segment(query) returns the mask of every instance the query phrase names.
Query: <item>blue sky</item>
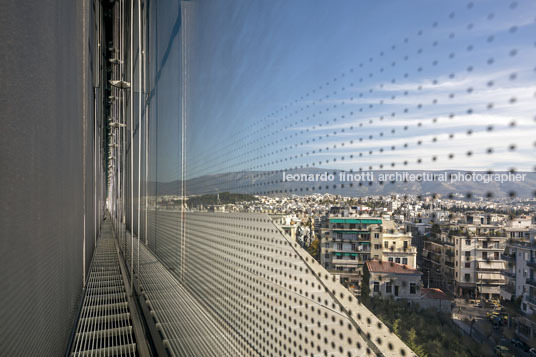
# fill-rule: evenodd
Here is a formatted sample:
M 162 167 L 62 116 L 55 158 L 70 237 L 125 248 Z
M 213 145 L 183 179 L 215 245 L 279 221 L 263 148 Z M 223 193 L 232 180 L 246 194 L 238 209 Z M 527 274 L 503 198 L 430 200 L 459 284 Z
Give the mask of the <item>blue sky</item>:
M 501 170 L 506 169 L 533 170 L 536 132 L 536 3 L 530 0 L 520 1 L 248 1 L 196 1 L 189 64 L 187 139 L 188 177 L 228 171 L 289 169 L 297 166 L 348 169 L 436 169 Z M 177 178 L 176 159 L 159 167 L 161 181 Z

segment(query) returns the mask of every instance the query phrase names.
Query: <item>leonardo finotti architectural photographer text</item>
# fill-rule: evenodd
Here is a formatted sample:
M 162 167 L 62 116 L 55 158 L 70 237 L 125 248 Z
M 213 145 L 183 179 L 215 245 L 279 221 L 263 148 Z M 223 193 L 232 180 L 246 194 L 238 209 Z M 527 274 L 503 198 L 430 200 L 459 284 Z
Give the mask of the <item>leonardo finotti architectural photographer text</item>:
M 398 181 L 401 182 L 412 182 L 416 181 L 431 182 L 435 181 L 455 183 L 456 182 L 479 182 L 486 183 L 497 182 L 501 183 L 508 182 L 524 182 L 526 175 L 525 173 L 514 173 L 510 172 L 494 173 L 456 172 L 409 172 L 405 171 L 397 172 L 376 173 L 371 171 L 363 171 L 358 173 L 342 171 L 337 173 L 331 173 L 325 172 L 321 173 L 309 174 L 304 173 L 300 174 L 292 174 L 283 172 L 283 182 L 331 182 L 337 180 L 341 182 L 369 182 L 373 181 L 388 182 Z

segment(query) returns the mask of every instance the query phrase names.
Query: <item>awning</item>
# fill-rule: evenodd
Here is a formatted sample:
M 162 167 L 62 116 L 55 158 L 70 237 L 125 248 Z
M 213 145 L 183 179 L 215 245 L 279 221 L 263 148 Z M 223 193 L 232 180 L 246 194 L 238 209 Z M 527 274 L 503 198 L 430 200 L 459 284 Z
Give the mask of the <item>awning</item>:
M 478 279 L 485 280 L 494 280 L 503 281 L 504 279 L 501 273 L 478 273 Z
M 482 286 L 478 286 L 478 292 L 480 293 L 499 294 L 500 294 L 501 291 L 499 286 L 493 287 Z
M 341 233 L 358 234 L 370 234 L 370 231 L 360 231 L 354 230 L 356 231 L 342 230 L 333 230 L 334 233 Z
M 357 253 L 351 252 L 336 252 L 335 255 L 338 256 L 344 256 L 342 255 L 351 256 L 357 256 Z
M 505 267 L 504 262 L 500 261 L 484 262 L 480 262 L 479 260 L 478 264 L 478 268 L 481 269 L 501 270 L 505 269 Z

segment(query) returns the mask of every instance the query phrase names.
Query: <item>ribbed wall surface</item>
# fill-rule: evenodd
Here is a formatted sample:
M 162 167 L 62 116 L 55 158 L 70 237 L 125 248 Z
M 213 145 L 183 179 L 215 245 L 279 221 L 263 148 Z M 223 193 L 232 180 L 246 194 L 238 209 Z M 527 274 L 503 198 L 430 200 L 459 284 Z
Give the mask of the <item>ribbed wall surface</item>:
M 96 83 L 91 71 L 96 59 L 94 25 L 95 13 L 90 1 L 3 1 L 0 7 L 0 42 L 2 57 L 0 64 L 0 123 L 0 203 L 0 356 L 58 356 L 65 353 L 82 294 L 84 262 L 88 268 L 94 247 L 95 227 L 95 190 L 99 190 L 96 202 L 102 202 L 101 176 L 95 184 L 94 145 L 93 87 Z M 86 241 L 84 251 L 84 232 Z

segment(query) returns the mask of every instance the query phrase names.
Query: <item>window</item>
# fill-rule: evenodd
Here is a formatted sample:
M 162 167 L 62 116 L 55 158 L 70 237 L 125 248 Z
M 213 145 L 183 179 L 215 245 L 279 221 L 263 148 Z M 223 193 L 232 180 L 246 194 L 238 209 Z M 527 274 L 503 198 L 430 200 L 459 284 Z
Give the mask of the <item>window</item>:
M 466 239 L 465 241 L 465 245 L 470 245 L 471 243 L 470 239 Z
M 374 233 L 374 238 L 379 239 L 379 233 Z
M 335 269 L 338 271 L 343 271 L 343 267 L 339 266 Z
M 356 250 L 356 245 L 357 244 L 353 243 L 351 245 L 351 250 L 354 251 Z
M 384 242 L 384 247 L 387 248 L 388 248 L 388 242 L 386 242 L 388 241 Z
M 465 251 L 465 256 L 468 258 L 470 258 L 471 254 L 471 252 L 469 251 Z
M 489 242 L 485 241 L 481 243 L 483 244 L 482 245 L 484 249 L 488 248 L 488 243 Z
M 356 256 L 355 255 L 351 255 L 350 258 L 352 260 L 356 260 Z
M 342 260 L 342 255 L 338 254 L 337 256 L 336 254 L 336 259 L 340 260 L 341 258 Z
M 494 252 L 494 260 L 499 260 L 499 252 Z
M 330 258 L 330 254 L 328 253 L 326 253 L 325 256 L 326 259 L 329 259 Z
M 389 262 L 393 262 L 393 257 L 389 257 L 388 260 Z
M 379 292 L 379 282 L 374 282 L 373 285 L 374 283 L 373 291 L 375 292 Z
M 458 278 L 458 272 L 456 272 L 456 278 Z
M 403 248 L 406 249 L 408 248 L 408 241 L 404 241 L 403 244 Z
M 386 285 L 386 293 L 392 293 L 392 284 L 391 282 L 387 282 Z
M 343 238 L 343 237 L 342 233 L 337 233 L 337 238 L 338 240 L 342 240 Z
M 456 268 L 458 265 L 458 261 L 456 261 Z
M 395 257 L 395 262 L 398 263 L 400 263 L 400 259 L 398 256 L 396 259 Z
M 355 226 L 355 224 L 350 224 L 349 228 L 351 229 L 355 229 L 356 224 Z
M 465 264 L 465 268 L 470 268 L 471 266 L 471 262 L 466 262 Z
M 337 243 L 337 248 L 338 250 L 342 250 L 343 248 L 343 244 L 341 243 Z
M 414 283 L 410 283 L 410 294 L 416 294 L 416 284 Z
M 380 244 L 374 244 L 374 249 L 381 249 L 381 248 Z
M 482 252 L 482 259 L 484 259 L 484 260 L 488 258 L 487 252 Z
M 464 277 L 465 281 L 470 281 L 471 277 L 470 278 L 470 274 L 465 274 Z
M 407 265 L 408 263 L 408 258 L 402 258 L 402 264 L 403 264 Z
M 379 256 L 378 255 L 374 255 L 374 259 L 377 260 L 379 259 Z

